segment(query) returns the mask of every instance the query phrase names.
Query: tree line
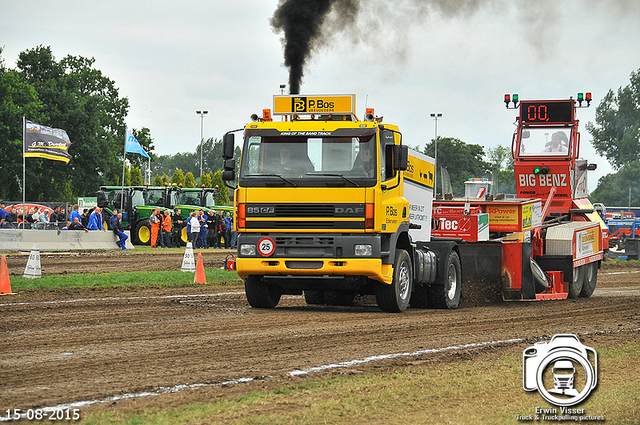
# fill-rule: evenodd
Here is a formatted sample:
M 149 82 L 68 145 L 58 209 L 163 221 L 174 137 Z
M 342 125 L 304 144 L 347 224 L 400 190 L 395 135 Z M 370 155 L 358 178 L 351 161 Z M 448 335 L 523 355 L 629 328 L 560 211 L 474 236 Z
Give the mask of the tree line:
M 14 70 L 5 66 L 0 47 L 0 183 L 0 199 L 15 200 L 22 198 L 22 116 L 39 124 L 65 129 L 72 143 L 68 151 L 72 158 L 68 164 L 39 158 L 27 158 L 25 193 L 29 201 L 60 201 L 73 202 L 79 196 L 89 196 L 97 191 L 101 185 L 120 185 L 122 180 L 125 121 L 129 108 L 128 98 L 121 96 L 114 81 L 93 67 L 95 59 L 69 55 L 58 61 L 53 55 L 51 47 L 42 45 L 20 53 Z M 586 123 L 596 151 L 606 157 L 616 171 L 602 178 L 591 195 L 592 201 L 613 205 L 640 204 L 640 70 L 631 74 L 630 84 L 615 91 L 610 90 L 597 108 L 595 123 Z M 503 146 L 488 149 L 450 137 L 438 137 L 436 144 L 432 139 L 421 152 L 433 157 L 437 143 L 439 165 L 449 170 L 450 188 L 455 196 L 464 194 L 464 181 L 475 176 L 493 179 L 496 193 L 515 194 L 515 179 L 510 149 Z M 202 186 L 218 187 L 221 200 L 228 199 L 228 190 L 220 177 L 223 166 L 221 141 L 213 138 L 202 141 L 195 152 L 184 152 L 171 155 L 156 155 L 150 128 L 130 129 L 151 158 L 151 184 L 181 184 L 186 187 Z M 124 185 L 144 184 L 148 161 L 138 154 L 126 154 Z M 240 148 L 235 149 L 236 164 L 240 156 Z M 202 148 L 202 172 L 200 176 L 200 152 Z

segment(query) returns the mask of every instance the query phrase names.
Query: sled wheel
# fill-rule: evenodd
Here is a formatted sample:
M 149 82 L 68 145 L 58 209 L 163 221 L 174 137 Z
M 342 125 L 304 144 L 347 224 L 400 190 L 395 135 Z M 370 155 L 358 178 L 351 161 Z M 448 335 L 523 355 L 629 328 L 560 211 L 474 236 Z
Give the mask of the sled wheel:
M 573 277 L 569 284 L 568 298 L 577 298 L 580 294 L 582 290 L 583 286 L 584 279 L 585 267 L 581 266 L 573 269 Z
M 592 295 L 596 287 L 597 280 L 598 266 L 598 262 L 595 262 L 584 265 L 585 269 L 582 290 L 581 288 L 580 297 L 588 298 Z

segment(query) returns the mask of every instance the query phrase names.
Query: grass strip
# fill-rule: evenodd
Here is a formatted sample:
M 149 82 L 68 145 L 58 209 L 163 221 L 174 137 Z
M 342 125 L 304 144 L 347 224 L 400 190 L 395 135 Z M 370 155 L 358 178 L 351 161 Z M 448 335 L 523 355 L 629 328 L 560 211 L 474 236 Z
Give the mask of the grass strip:
M 138 287 L 151 286 L 156 287 L 189 285 L 194 283 L 194 272 L 170 271 L 148 271 L 146 272 L 120 272 L 85 274 L 53 275 L 46 275 L 36 279 L 25 278 L 21 276 L 11 277 L 11 283 L 12 291 L 18 293 L 22 290 L 71 288 L 97 288 L 120 287 Z M 207 279 L 207 285 L 216 286 L 224 286 L 241 285 L 242 281 L 235 272 L 221 269 L 205 269 L 205 275 Z
M 517 347 L 507 349 L 511 353 L 493 357 L 481 354 L 480 359 L 461 360 L 432 358 L 403 367 L 392 373 L 368 373 L 334 377 L 322 380 L 283 384 L 280 388 L 268 391 L 254 391 L 240 397 L 209 403 L 193 403 L 182 406 L 162 408 L 152 408 L 136 413 L 121 413 L 114 407 L 87 415 L 82 422 L 86 424 L 298 424 L 379 424 L 510 424 L 519 423 L 515 415 L 535 414 L 536 407 L 547 409 L 555 407 L 545 402 L 537 392 L 529 393 L 522 389 L 522 351 Z M 640 343 L 628 342 L 619 346 L 599 349 L 600 378 L 598 386 L 588 399 L 575 408 L 584 408 L 587 415 L 605 416 L 607 422 L 589 422 L 597 423 L 636 424 L 640 421 L 640 362 L 638 355 Z M 537 423 L 551 423 L 540 419 Z

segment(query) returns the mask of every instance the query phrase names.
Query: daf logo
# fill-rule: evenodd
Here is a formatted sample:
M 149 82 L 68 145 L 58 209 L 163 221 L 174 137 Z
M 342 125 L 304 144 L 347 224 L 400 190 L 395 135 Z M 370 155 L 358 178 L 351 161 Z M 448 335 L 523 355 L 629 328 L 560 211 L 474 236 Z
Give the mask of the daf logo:
M 364 208 L 360 207 L 335 207 L 335 214 L 347 214 L 360 215 L 364 213 Z

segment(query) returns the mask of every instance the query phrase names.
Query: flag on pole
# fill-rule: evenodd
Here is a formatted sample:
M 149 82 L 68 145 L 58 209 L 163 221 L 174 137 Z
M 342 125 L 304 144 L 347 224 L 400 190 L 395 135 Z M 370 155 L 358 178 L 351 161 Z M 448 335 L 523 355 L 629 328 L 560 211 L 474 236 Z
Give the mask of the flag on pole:
M 71 143 L 66 131 L 59 129 L 44 126 L 25 120 L 24 147 L 24 158 L 31 157 L 42 158 L 69 163 L 71 156 L 67 151 Z
M 125 152 L 133 153 L 137 153 L 145 157 L 150 159 L 150 157 L 145 151 L 136 138 L 130 133 L 128 129 L 126 129 L 126 137 Z

